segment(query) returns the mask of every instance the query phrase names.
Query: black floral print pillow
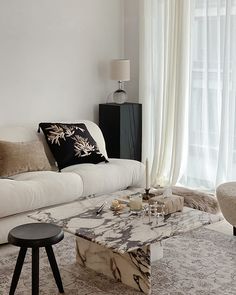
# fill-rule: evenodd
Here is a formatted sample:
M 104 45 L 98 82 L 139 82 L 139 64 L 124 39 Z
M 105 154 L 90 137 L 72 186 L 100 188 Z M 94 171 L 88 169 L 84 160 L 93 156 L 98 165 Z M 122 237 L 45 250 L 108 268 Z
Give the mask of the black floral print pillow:
M 46 139 L 46 140 L 53 155 L 57 163 L 59 170 L 72 165 L 84 163 L 91 163 L 96 164 L 104 161 L 108 162 L 106 158 L 100 152 L 95 141 L 89 132 L 85 124 L 81 123 L 70 124 L 66 123 L 39 123 L 39 131 L 41 127 Z

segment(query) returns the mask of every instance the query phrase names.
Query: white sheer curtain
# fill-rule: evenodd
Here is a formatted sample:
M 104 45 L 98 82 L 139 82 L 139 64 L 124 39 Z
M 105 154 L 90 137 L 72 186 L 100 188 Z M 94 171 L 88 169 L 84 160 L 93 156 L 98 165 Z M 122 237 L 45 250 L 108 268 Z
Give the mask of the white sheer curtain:
M 203 187 L 209 189 L 214 189 L 216 185 L 223 181 L 236 180 L 236 107 L 235 101 L 236 97 L 236 0 L 193 0 L 193 20 L 191 28 L 192 34 L 192 43 L 191 66 L 192 77 L 190 85 L 191 93 L 189 98 L 188 121 L 189 125 L 188 129 L 189 139 L 187 157 L 187 165 L 180 182 L 184 185 L 195 187 Z
M 147 157 L 152 165 L 152 185 L 160 185 L 175 183 L 179 177 L 181 169 L 182 160 L 184 152 L 184 145 L 186 126 L 186 110 L 189 94 L 189 90 L 190 32 L 190 0 L 140 0 L 141 25 L 140 36 L 140 100 L 143 105 L 143 143 L 142 148 L 143 160 Z

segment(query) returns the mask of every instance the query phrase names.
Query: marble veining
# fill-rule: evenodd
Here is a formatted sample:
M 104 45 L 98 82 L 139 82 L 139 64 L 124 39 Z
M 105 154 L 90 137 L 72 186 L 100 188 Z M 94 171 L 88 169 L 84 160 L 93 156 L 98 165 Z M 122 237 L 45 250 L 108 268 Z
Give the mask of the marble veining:
M 93 198 L 85 198 L 69 204 L 63 205 L 48 209 L 41 210 L 30 215 L 30 217 L 40 221 L 54 223 L 62 227 L 67 231 L 80 237 L 111 249 L 119 253 L 123 253 L 135 250 L 143 246 L 152 244 L 174 235 L 185 232 L 203 225 L 215 222 L 220 220 L 220 216 L 185 207 L 182 212 L 173 213 L 165 222 L 161 227 L 155 224 L 148 224 L 146 217 L 131 215 L 128 208 L 118 214 L 110 209 L 110 205 L 113 199 L 117 198 L 135 193 L 140 190 L 127 190 L 114 193 Z M 101 214 L 96 215 L 96 210 L 105 200 L 107 204 Z
M 133 251 L 129 252 L 123 254 L 115 252 L 110 249 L 79 237 L 77 237 L 76 242 L 77 261 L 81 266 L 85 266 L 96 271 L 97 272 L 102 273 L 111 278 L 112 278 L 146 294 L 150 294 L 151 290 L 151 269 L 150 250 L 150 246 L 144 246 Z
M 222 217 L 185 207 L 182 212 L 173 213 L 165 219 L 162 224 L 157 224 L 156 221 L 150 223 L 148 217 L 143 215 L 139 216 L 130 214 L 128 207 L 118 213 L 111 210 L 110 207 L 112 200 L 138 192 L 139 190 L 126 191 L 116 193 L 92 198 L 84 198 L 72 203 L 52 208 L 41 210 L 29 216 L 43 222 L 55 223 L 76 236 L 76 242 L 77 260 L 80 265 L 85 266 L 134 288 L 146 294 L 151 294 L 151 271 L 152 257 L 161 257 L 163 251 L 159 243 L 164 239 L 199 227 L 203 225 L 218 221 Z M 105 209 L 98 215 L 96 214 L 97 208 L 106 201 Z

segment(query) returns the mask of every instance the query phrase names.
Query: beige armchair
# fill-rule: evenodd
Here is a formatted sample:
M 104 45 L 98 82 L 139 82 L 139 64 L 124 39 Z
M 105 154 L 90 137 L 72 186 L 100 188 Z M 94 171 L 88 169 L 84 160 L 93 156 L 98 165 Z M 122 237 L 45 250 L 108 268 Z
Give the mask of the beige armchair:
M 235 237 L 236 235 L 236 182 L 229 182 L 221 184 L 217 187 L 216 194 L 222 213 L 225 218 L 233 227 L 233 233 Z

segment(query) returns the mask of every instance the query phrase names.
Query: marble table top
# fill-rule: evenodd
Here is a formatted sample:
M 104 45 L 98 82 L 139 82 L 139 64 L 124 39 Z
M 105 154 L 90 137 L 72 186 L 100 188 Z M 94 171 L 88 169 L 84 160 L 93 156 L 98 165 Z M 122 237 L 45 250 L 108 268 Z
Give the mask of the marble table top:
M 117 252 L 122 253 L 132 251 L 145 245 L 155 243 L 171 236 L 191 230 L 199 227 L 208 224 L 221 220 L 221 216 L 211 214 L 197 210 L 185 207 L 182 212 L 177 212 L 172 214 L 161 224 L 151 224 L 146 221 L 147 216 L 143 217 L 130 214 L 128 207 L 118 214 L 110 209 L 110 205 L 113 200 L 120 197 L 129 195 L 140 191 L 140 189 L 132 189 L 95 197 L 87 197 L 71 203 L 37 211 L 29 215 L 32 218 L 39 221 L 53 223 L 63 227 L 65 231 L 67 231 L 75 235 L 94 242 L 107 247 Z M 99 216 L 96 213 L 97 208 L 104 203 L 107 200 L 107 204 Z

